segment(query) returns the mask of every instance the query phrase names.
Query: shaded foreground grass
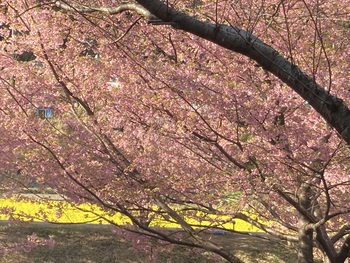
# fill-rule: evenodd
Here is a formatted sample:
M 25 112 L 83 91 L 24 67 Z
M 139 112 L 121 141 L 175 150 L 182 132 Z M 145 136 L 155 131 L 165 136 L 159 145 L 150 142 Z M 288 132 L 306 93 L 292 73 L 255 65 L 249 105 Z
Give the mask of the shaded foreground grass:
M 40 246 L 28 251 L 13 252 L 0 255 L 0 263 L 27 263 L 31 262 L 46 263 L 64 263 L 68 262 L 75 263 L 141 263 L 148 262 L 151 253 L 136 249 L 127 241 L 121 237 L 113 233 L 110 226 L 76 225 L 50 225 L 36 224 L 28 226 L 15 225 L 8 227 L 2 223 L 0 235 L 1 242 L 11 243 L 25 241 L 28 235 L 35 233 L 40 237 L 46 238 L 51 236 L 55 242 L 54 247 Z M 238 234 L 216 235 L 208 234 L 208 238 L 212 239 L 231 250 L 245 262 L 266 262 L 275 263 L 279 262 L 292 263 L 296 262 L 296 254 L 294 249 L 285 244 L 273 239 L 268 240 L 250 236 Z M 198 263 L 221 262 L 209 257 L 208 252 L 206 252 L 178 246 L 172 246 L 164 251 L 153 255 L 156 259 L 157 263 Z M 149 251 L 154 251 L 158 243 L 155 239 L 152 243 L 155 247 Z

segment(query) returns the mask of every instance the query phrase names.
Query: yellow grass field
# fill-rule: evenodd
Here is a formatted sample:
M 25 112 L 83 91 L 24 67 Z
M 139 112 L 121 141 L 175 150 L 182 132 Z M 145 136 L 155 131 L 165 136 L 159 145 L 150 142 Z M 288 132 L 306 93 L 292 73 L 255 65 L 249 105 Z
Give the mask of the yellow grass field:
M 111 221 L 119 225 L 131 224 L 131 221 L 127 217 L 120 214 L 119 213 L 111 214 L 104 211 L 95 205 L 89 204 L 83 204 L 75 207 L 63 201 L 55 201 L 47 200 L 43 201 L 39 200 L 19 200 L 8 198 L 0 198 L 0 220 L 10 220 L 8 219 L 18 220 L 40 222 L 47 222 L 71 224 L 71 223 L 80 224 L 88 223 L 93 224 L 107 224 Z M 221 226 L 224 228 L 239 231 L 262 232 L 243 220 L 235 219 L 235 224 L 231 223 L 226 223 Z M 160 218 L 156 218 L 151 222 L 151 226 L 174 228 L 181 227 L 177 224 L 163 220 Z M 190 223 L 202 226 L 206 226 L 210 225 L 210 222 L 206 221 L 199 222 L 190 218 L 185 219 Z M 11 219 L 8 214 L 4 214 L 4 210 L 12 209 Z

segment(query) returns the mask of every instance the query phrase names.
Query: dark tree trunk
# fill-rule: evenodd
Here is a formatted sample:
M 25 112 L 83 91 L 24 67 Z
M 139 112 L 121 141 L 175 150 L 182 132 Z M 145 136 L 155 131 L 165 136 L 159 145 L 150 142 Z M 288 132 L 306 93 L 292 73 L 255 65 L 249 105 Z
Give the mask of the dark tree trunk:
M 299 221 L 299 230 L 298 237 L 299 235 L 298 248 L 298 263 L 312 263 L 313 261 L 313 231 L 309 229 L 305 229 L 305 227 L 308 223 L 302 215 Z
M 299 230 L 298 235 L 299 239 L 298 246 L 298 263 L 313 263 L 313 230 L 310 228 L 308 228 L 309 224 L 311 223 L 310 220 L 306 215 L 300 214 L 299 221 Z M 305 211 L 310 211 L 312 204 L 311 200 L 312 198 L 312 192 L 309 184 L 303 183 L 300 187 L 298 193 L 299 204 L 301 209 Z

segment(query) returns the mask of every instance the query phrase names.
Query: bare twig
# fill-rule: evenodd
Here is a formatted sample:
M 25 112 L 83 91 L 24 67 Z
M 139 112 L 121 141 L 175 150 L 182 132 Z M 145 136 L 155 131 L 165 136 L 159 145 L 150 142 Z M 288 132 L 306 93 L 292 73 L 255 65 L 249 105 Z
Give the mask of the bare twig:
M 130 31 L 138 22 L 141 18 L 140 16 L 135 22 L 133 22 L 131 26 L 119 37 L 114 41 L 111 43 L 116 43 L 123 39 Z

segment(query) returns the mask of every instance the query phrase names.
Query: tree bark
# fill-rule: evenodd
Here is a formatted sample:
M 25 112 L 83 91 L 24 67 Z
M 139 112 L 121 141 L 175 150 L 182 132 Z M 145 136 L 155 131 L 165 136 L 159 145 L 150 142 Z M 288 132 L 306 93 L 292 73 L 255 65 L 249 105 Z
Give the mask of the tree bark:
M 312 246 L 313 240 L 313 231 L 309 229 L 310 230 L 306 230 L 305 227 L 307 225 L 306 221 L 303 220 L 303 218 L 300 218 L 299 232 L 298 233 L 299 238 L 298 245 L 298 263 L 313 263 L 313 244 Z
M 341 262 L 339 263 L 346 262 L 344 261 L 348 258 L 350 258 L 350 235 L 348 235 L 345 240 L 342 246 L 338 255 L 337 262 Z
M 339 98 L 332 95 L 324 88 L 315 82 L 313 78 L 304 73 L 303 71 L 279 54 L 276 50 L 245 30 L 236 27 L 219 24 L 215 24 L 201 21 L 184 13 L 178 11 L 165 4 L 159 0 L 135 0 L 141 5 L 161 20 L 171 25 L 175 28 L 188 32 L 208 40 L 234 52 L 242 54 L 252 59 L 262 66 L 265 70 L 269 71 L 295 91 L 307 102 L 333 127 L 334 127 L 345 141 L 350 145 L 350 111 L 347 105 Z
M 313 263 L 313 230 L 307 227 L 311 224 L 309 217 L 306 216 L 300 213 L 298 227 L 299 225 L 298 238 L 299 236 L 298 247 L 298 263 Z M 310 211 L 312 205 L 311 198 L 311 189 L 309 184 L 303 183 L 300 187 L 298 193 L 299 204 L 302 209 L 306 211 Z

